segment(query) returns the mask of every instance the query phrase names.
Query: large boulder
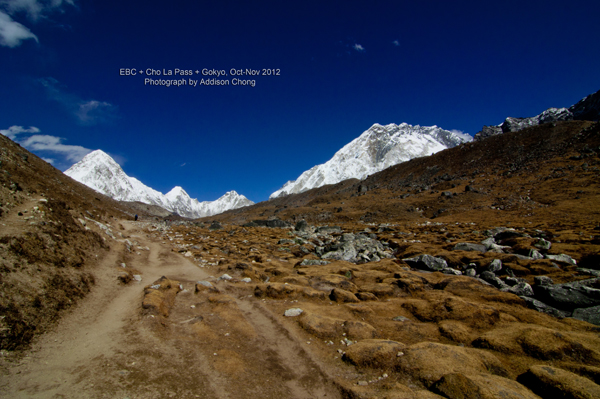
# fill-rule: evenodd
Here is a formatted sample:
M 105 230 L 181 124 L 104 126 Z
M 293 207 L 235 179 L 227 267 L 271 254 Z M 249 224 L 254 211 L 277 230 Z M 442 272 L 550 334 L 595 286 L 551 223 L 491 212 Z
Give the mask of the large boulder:
M 534 285 L 535 298 L 546 304 L 559 309 L 571 312 L 576 309 L 594 307 L 600 305 L 600 288 L 600 278 L 583 280 L 561 284 L 547 285 Z
M 413 258 L 401 259 L 405 262 L 410 266 L 414 268 L 429 271 L 442 271 L 445 269 L 449 268 L 447 262 L 442 258 L 435 257 L 427 254 L 423 254 Z

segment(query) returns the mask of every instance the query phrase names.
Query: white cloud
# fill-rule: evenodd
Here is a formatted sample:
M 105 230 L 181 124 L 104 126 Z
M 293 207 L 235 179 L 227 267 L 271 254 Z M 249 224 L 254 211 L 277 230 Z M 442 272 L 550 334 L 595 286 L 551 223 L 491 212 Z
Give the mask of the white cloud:
M 0 134 L 1 134 L 11 139 L 11 140 L 15 140 L 15 139 L 18 134 L 27 133 L 38 133 L 41 131 L 36 127 L 31 126 L 27 129 L 21 126 L 18 126 L 14 125 L 6 129 L 4 129 L 0 130 Z
M 354 44 L 352 47 L 357 51 L 360 52 L 364 52 L 365 50 L 365 49 L 362 45 L 358 44 Z
M 78 96 L 67 91 L 66 88 L 53 78 L 43 78 L 38 80 L 45 88 L 49 98 L 60 103 L 79 120 L 80 123 L 86 125 L 94 125 L 100 123 L 108 122 L 114 119 L 117 113 L 117 107 L 105 101 L 91 100 L 83 100 Z
M 29 19 L 33 21 L 36 21 L 51 12 L 60 11 L 64 4 L 68 4 L 72 6 L 76 6 L 73 0 L 0 0 L 0 4 L 11 14 L 22 12 L 26 13 Z
M 464 132 L 460 130 L 452 129 L 451 128 L 450 132 L 453 133 L 461 138 L 462 138 L 468 141 L 472 141 L 473 139 L 473 137 L 471 135 Z
M 86 148 L 81 146 L 69 145 L 62 144 L 62 138 L 48 135 L 34 135 L 29 137 L 25 140 L 20 142 L 21 145 L 31 151 L 44 151 L 54 153 L 63 157 L 67 160 L 74 163 L 79 161 L 92 150 Z
M 391 43 L 394 44 L 396 46 L 400 46 L 400 44 L 398 40 L 395 40 Z
M 32 126 L 27 129 L 21 126 L 14 125 L 6 129 L 0 130 L 0 133 L 6 136 L 32 152 L 41 152 L 49 154 L 55 157 L 60 157 L 60 160 L 67 161 L 71 164 L 75 163 L 79 161 L 92 150 L 86 148 L 81 146 L 63 144 L 63 138 L 49 135 L 40 135 L 35 133 L 40 133 L 40 129 Z M 57 158 L 41 158 L 54 165 L 57 163 Z M 19 136 L 25 134 L 30 134 L 34 134 L 23 139 Z
M 23 40 L 33 39 L 37 42 L 39 42 L 37 36 L 30 31 L 27 27 L 15 21 L 7 14 L 1 11 L 0 12 L 0 46 L 3 46 L 12 48 L 20 46 Z

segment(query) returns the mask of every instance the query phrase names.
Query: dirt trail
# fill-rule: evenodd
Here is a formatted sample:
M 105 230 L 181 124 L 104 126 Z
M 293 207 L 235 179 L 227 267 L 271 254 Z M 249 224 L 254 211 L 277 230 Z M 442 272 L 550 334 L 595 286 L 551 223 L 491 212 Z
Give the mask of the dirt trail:
M 54 330 L 38 338 L 27 355 L 8 368 L 8 374 L 0 376 L 0 397 L 12 398 L 206 398 L 279 397 L 283 395 L 290 398 L 339 397 L 339 392 L 302 348 L 268 312 L 245 293 L 194 295 L 195 281 L 210 278 L 209 274 L 182 256 L 171 251 L 170 247 L 138 230 L 134 223 L 122 222 L 127 236 L 150 249 L 127 255 L 124 243 L 113 242 L 111 251 L 95 268 L 96 284 L 91 293 L 66 315 Z M 141 314 L 143 288 L 164 275 L 180 282 L 184 289 L 177 297 L 176 303 L 167 319 Z M 128 265 L 141 273 L 143 282 L 124 285 L 117 282 L 118 265 L 125 255 Z

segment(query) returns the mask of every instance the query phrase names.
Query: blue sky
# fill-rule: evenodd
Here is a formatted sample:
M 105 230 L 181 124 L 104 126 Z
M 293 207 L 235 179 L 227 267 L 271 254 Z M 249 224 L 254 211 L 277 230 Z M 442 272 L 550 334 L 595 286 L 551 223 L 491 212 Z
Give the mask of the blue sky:
M 567 107 L 600 88 L 600 44 L 597 20 L 600 10 L 599 1 L 376 1 L 225 1 L 0 0 L 0 130 L 63 171 L 91 150 L 101 149 L 113 156 L 129 175 L 164 193 L 177 184 L 198 200 L 213 200 L 233 189 L 257 202 L 313 166 L 327 161 L 335 152 L 375 123 L 406 123 L 454 129 L 473 135 L 484 125 L 501 123 L 506 116 L 533 116 L 550 107 Z M 168 70 L 226 70 L 230 86 L 145 86 L 146 73 L 122 77 L 121 68 Z M 255 80 L 255 86 L 232 85 L 231 69 L 279 69 L 279 76 L 236 77 Z M 192 76 L 151 76 L 155 79 L 212 79 L 194 72 Z

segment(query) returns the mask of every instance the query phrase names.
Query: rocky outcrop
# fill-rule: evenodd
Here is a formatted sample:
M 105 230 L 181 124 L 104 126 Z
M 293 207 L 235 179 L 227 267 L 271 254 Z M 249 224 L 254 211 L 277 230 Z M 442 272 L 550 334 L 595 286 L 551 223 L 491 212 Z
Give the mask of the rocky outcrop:
M 548 123 L 571 120 L 599 120 L 600 116 L 600 91 L 586 97 L 575 104 L 568 108 L 549 108 L 537 116 L 524 118 L 507 117 L 503 123 L 497 126 L 484 126 L 481 131 L 475 134 L 474 141 L 479 141 L 494 135 L 510 132 L 515 132 L 530 127 Z
M 578 120 L 591 120 L 598 121 L 600 118 L 600 90 L 581 100 L 577 103 L 570 107 L 569 110 L 573 115 L 573 119 Z

